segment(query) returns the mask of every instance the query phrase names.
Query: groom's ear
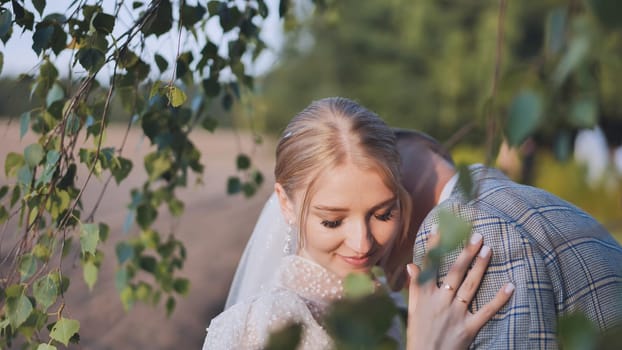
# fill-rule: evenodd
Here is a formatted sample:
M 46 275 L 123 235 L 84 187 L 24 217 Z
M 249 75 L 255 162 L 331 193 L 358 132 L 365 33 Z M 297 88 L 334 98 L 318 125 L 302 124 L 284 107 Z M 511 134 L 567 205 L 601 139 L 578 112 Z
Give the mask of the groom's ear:
M 287 221 L 287 223 L 292 223 L 296 222 L 295 217 L 295 210 L 294 204 L 280 183 L 275 183 L 275 192 L 277 196 L 283 216 Z

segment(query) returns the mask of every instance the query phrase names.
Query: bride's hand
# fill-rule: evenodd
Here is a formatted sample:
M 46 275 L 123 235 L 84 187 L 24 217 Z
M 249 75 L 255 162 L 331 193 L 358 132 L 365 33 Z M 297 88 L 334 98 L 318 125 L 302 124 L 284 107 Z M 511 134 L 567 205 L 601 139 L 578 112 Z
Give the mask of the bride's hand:
M 496 313 L 510 298 L 514 289 L 514 284 L 508 283 L 499 290 L 494 299 L 474 313 L 469 312 L 468 307 L 476 292 L 488 265 L 492 253 L 487 246 L 482 246 L 482 239 L 480 234 L 474 234 L 449 271 L 441 287 L 437 287 L 436 277 L 420 285 L 416 282 L 420 271 L 416 265 L 412 264 L 406 265 L 410 277 L 407 337 L 407 349 L 466 349 L 484 324 L 493 317 Z M 472 269 L 468 271 L 469 265 L 477 254 L 476 260 Z M 435 240 L 438 241 L 438 235 L 434 235 Z

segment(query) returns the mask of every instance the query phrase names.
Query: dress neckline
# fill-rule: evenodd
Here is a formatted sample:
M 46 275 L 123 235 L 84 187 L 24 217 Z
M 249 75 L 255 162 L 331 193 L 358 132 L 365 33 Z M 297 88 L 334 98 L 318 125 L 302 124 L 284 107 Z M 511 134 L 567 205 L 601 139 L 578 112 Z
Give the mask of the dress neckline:
M 315 262 L 307 258 L 296 255 L 290 255 L 284 257 L 276 275 L 276 285 L 291 291 L 303 298 L 316 303 L 326 304 L 342 298 L 344 293 L 342 278 Z

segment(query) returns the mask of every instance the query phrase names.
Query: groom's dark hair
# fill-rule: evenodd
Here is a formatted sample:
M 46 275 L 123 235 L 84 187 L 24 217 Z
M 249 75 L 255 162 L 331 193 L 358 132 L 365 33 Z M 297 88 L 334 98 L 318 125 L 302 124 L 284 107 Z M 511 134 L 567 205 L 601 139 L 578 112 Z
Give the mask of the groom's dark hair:
M 410 141 L 416 145 L 423 146 L 441 157 L 445 160 L 452 165 L 456 165 L 455 164 L 451 155 L 449 152 L 439 141 L 425 133 L 416 130 L 397 128 L 392 128 L 393 131 L 396 137 L 398 143 L 404 141 Z

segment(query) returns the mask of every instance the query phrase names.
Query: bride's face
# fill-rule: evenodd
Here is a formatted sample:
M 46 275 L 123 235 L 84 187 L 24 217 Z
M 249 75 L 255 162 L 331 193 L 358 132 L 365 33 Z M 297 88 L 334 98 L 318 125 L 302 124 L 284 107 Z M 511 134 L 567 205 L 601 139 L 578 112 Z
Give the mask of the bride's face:
M 400 226 L 399 209 L 399 202 L 396 194 L 385 185 L 380 175 L 376 171 L 362 169 L 349 163 L 321 173 L 315 184 L 315 191 L 311 199 L 307 216 L 304 243 L 299 254 L 316 262 L 333 272 L 343 277 L 352 272 L 366 272 L 378 262 L 386 252 L 398 232 Z M 302 193 L 297 193 L 294 198 L 294 207 L 297 213 L 301 211 Z

